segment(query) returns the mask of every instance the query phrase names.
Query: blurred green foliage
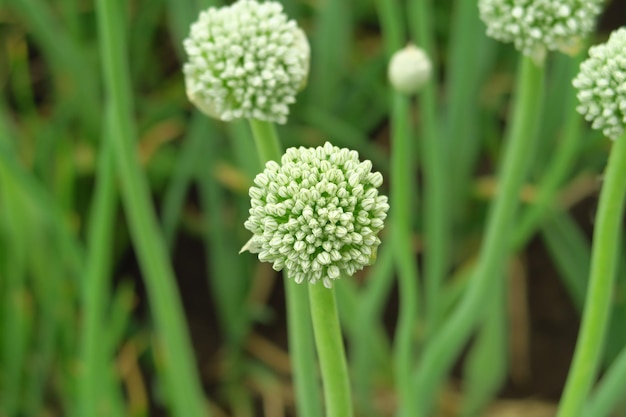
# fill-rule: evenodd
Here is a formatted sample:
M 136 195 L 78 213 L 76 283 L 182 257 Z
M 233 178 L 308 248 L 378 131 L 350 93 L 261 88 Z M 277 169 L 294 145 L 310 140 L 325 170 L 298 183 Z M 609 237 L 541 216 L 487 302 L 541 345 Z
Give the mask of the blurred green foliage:
M 119 178 L 111 178 L 111 214 L 94 211 L 98 181 L 105 173 L 102 140 L 109 136 L 94 3 L 80 0 L 5 0 L 0 2 L 0 327 L 0 416 L 84 416 L 81 412 L 81 340 L 84 330 L 89 255 L 98 241 L 90 238 L 101 216 L 111 216 L 101 272 L 106 279 L 101 289 L 103 317 L 96 334 L 101 362 L 96 370 L 99 416 L 158 416 L 171 406 L 171 388 L 164 382 L 150 309 L 145 308 L 145 298 L 125 217 L 118 200 Z M 184 59 L 181 43 L 198 11 L 221 2 L 188 0 L 138 0 L 123 2 L 125 19 L 116 23 L 128 34 L 125 52 L 132 81 L 129 89 L 137 151 L 181 282 L 194 282 L 191 290 L 183 286 L 183 300 L 194 298 L 194 287 L 214 298 L 196 302 L 204 311 L 188 310 L 188 323 L 197 348 L 198 367 L 213 415 L 254 416 L 294 412 L 282 331 L 281 303 L 274 300 L 281 290 L 275 274 L 249 254 L 237 255 L 249 237 L 242 225 L 248 210 L 247 189 L 259 168 L 248 127 L 243 123 L 226 124 L 205 119 L 186 99 L 181 68 Z M 434 60 L 439 70 L 436 89 L 437 123 L 449 178 L 446 184 L 451 212 L 444 289 L 437 303 L 443 317 L 459 296 L 478 249 L 489 200 L 497 191 L 493 182 L 514 76 L 515 50 L 487 39 L 475 8 L 463 7 L 465 1 L 433 1 Z M 329 139 L 337 146 L 355 148 L 388 178 L 390 113 L 385 54 L 377 7 L 370 1 L 284 1 L 285 10 L 308 32 L 313 50 L 309 84 L 292 109 L 289 124 L 278 128 L 285 145 L 318 145 Z M 571 208 L 595 200 L 609 144 L 587 128 L 575 113 L 570 80 L 578 65 L 575 58 L 555 56 L 548 61 L 549 79 L 539 147 L 522 200 L 511 256 L 522 264 L 522 277 L 532 273 L 545 280 L 550 272 L 528 269 L 536 250 L 526 251 L 530 241 L 544 244 L 573 303 L 580 310 L 585 292 L 593 211 L 573 219 Z M 351 282 L 341 282 L 337 293 L 346 334 L 359 416 L 394 415 L 395 409 L 391 364 L 396 297 L 390 251 L 383 243 L 377 264 Z M 525 305 L 525 294 L 512 294 L 509 286 L 499 303 L 491 303 L 463 372 L 472 385 L 463 404 L 468 417 L 492 400 L 508 376 L 511 350 L 507 332 L 517 332 L 507 305 L 514 296 Z M 626 267 L 622 262 L 605 359 L 608 364 L 624 347 Z M 424 233 L 421 155 L 412 166 L 416 188 L 411 194 L 415 227 L 411 231 L 416 259 L 420 255 Z M 411 123 L 416 128 L 423 120 L 418 103 L 411 101 Z M 416 343 L 423 344 L 425 322 L 413 330 Z M 185 254 L 203 246 L 202 256 Z M 493 375 L 479 375 L 488 366 Z

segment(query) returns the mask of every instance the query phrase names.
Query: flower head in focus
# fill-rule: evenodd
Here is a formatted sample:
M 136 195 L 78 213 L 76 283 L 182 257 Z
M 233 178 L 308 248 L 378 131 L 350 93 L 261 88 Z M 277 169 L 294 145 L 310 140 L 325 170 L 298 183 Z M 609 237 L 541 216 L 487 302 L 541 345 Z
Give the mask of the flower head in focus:
M 226 121 L 241 118 L 252 118 L 270 122 L 285 123 L 289 112 L 289 105 L 295 102 L 295 94 L 305 86 L 309 70 L 310 46 L 304 33 L 293 20 L 288 20 L 280 3 L 272 1 L 260 3 L 255 0 L 239 0 L 231 5 L 219 8 L 212 7 L 200 13 L 198 20 L 192 24 L 189 36 L 184 41 L 184 47 L 188 57 L 183 69 L 188 97 L 200 110 L 212 117 Z
M 605 136 L 615 139 L 623 134 L 626 123 L 626 28 L 620 28 L 612 33 L 606 43 L 594 46 L 589 49 L 589 57 L 580 65 L 580 71 L 573 81 L 573 85 L 578 89 L 577 97 L 580 103 L 577 109 L 584 116 L 587 121 L 591 121 L 593 129 L 601 129 Z
M 244 249 L 259 253 L 259 260 L 273 263 L 273 268 L 278 271 L 286 268 L 292 278 L 299 283 L 306 281 L 313 283 L 320 281 L 330 289 L 333 280 L 345 276 L 350 276 L 373 261 L 380 242 L 378 234 L 383 227 L 389 207 L 386 196 L 379 195 L 378 190 L 383 181 L 381 173 L 371 171 L 372 163 L 368 160 L 360 162 L 356 151 L 336 147 L 327 142 L 324 146 L 313 148 L 289 148 L 283 156 L 280 164 L 273 161 L 267 163 L 263 172 L 257 175 L 249 192 L 251 199 L 250 215 L 244 226 L 254 234 Z
M 479 0 L 478 5 L 481 18 L 487 26 L 487 35 L 503 42 L 513 42 L 516 48 L 526 55 L 531 56 L 537 62 L 542 62 L 547 50 L 559 50 L 566 53 L 574 53 L 578 51 L 581 45 L 581 40 L 594 29 L 596 18 L 601 11 L 602 0 Z
M 394 89 L 405 94 L 413 94 L 419 91 L 430 78 L 432 71 L 432 64 L 427 54 L 421 49 L 411 44 L 393 54 L 389 63 L 388 70 L 388 78 Z

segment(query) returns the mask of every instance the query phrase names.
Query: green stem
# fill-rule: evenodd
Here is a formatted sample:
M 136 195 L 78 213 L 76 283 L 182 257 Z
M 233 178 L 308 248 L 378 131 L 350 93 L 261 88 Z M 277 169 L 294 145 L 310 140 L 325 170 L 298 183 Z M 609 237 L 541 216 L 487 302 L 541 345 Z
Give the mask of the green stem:
M 274 124 L 267 122 L 254 119 L 249 119 L 249 123 L 251 127 L 259 155 L 262 165 L 271 160 L 279 162 L 283 153 L 282 147 Z
M 581 415 L 583 406 L 597 373 L 607 328 L 613 290 L 613 285 L 618 257 L 619 242 L 626 194 L 626 133 L 616 140 L 613 145 L 606 170 L 594 228 L 590 276 L 582 321 L 572 364 L 558 412 L 557 417 L 575 417 Z
M 315 355 L 309 308 L 309 301 L 307 297 L 307 289 L 306 285 L 297 284 L 293 279 L 287 278 L 285 284 L 285 291 L 287 314 L 288 340 L 293 367 L 298 415 L 305 417 L 319 417 L 321 412 L 319 388 L 317 384 L 317 370 L 315 364 Z
M 577 102 L 575 89 L 569 88 L 562 98 L 564 106 L 567 110 L 562 141 L 557 148 L 545 174 L 539 184 L 536 198 L 530 206 L 526 208 L 514 233 L 512 244 L 513 250 L 519 250 L 530 238 L 552 207 L 559 187 L 563 182 L 572 166 L 580 148 L 580 140 L 582 131 L 580 127 L 581 119 L 575 108 Z M 581 57 L 573 61 L 567 73 L 568 79 L 572 79 L 578 71 Z
M 391 206 L 394 210 L 391 218 L 393 246 L 398 272 L 399 298 L 400 297 L 394 356 L 395 385 L 399 396 L 399 410 L 406 415 L 410 415 L 410 407 L 411 399 L 414 395 L 410 381 L 415 358 L 415 333 L 418 320 L 418 272 L 412 247 L 411 231 L 412 227 L 412 214 L 413 209 L 410 194 L 412 188 L 411 179 L 413 175 L 408 116 L 409 112 L 409 99 L 399 93 L 393 93 L 391 175 Z
M 312 50 L 317 51 L 315 57 L 312 61 L 312 69 L 311 73 L 313 77 L 311 84 L 316 86 L 308 91 L 312 95 L 313 101 L 317 107 L 324 109 L 332 108 L 337 99 L 336 94 L 341 78 L 337 76 L 336 69 L 345 66 L 350 51 L 353 33 L 352 28 L 354 24 L 352 20 L 350 3 L 342 1 L 331 1 L 317 8 L 314 27 L 312 31 Z M 327 46 L 332 44 L 332 48 Z
M 208 281 L 214 297 L 218 322 L 223 335 L 228 352 L 228 357 L 225 375 L 230 382 L 237 380 L 236 375 L 241 373 L 243 362 L 239 359 L 248 330 L 248 315 L 245 307 L 245 297 L 248 292 L 245 283 L 240 280 L 229 280 L 222 277 L 244 275 L 242 264 L 238 262 L 236 249 L 238 245 L 233 240 L 232 228 L 224 221 L 224 204 L 226 192 L 215 175 L 207 175 L 206 167 L 216 167 L 222 155 L 216 149 L 220 146 L 221 138 L 212 128 L 211 120 L 198 113 L 202 118 L 198 125 L 192 128 L 192 133 L 201 140 L 199 152 L 203 157 L 203 161 L 196 165 L 201 204 L 205 217 L 203 232 L 205 243 L 205 257 L 209 260 L 207 269 Z
M 414 394 L 410 382 L 414 360 L 415 344 L 414 334 L 418 320 L 417 288 L 418 272 L 412 249 L 411 231 L 412 231 L 414 209 L 411 198 L 413 187 L 411 179 L 413 178 L 411 140 L 409 116 L 410 101 L 408 97 L 397 92 L 391 92 L 392 111 L 391 116 L 392 142 L 391 155 L 391 177 L 390 204 L 392 208 L 391 219 L 392 228 L 391 233 L 395 260 L 398 271 L 398 281 L 400 298 L 396 336 L 394 344 L 394 365 L 395 383 L 399 398 L 399 409 L 401 413 L 410 413 L 409 405 Z M 380 0 L 378 4 L 381 23 L 383 30 L 386 52 L 389 57 L 403 46 L 404 26 L 400 23 L 404 20 L 398 2 L 391 0 Z
M 453 6 L 448 43 L 445 71 L 446 88 L 442 99 L 444 103 L 445 117 L 440 133 L 447 149 L 446 160 L 448 166 L 449 206 L 452 225 L 461 225 L 471 210 L 467 209 L 469 192 L 472 188 L 470 183 L 473 179 L 473 172 L 479 155 L 482 138 L 478 131 L 482 109 L 476 105 L 489 68 L 494 60 L 496 42 L 486 36 L 483 22 L 479 18 L 479 12 L 475 1 L 456 1 Z M 473 65 L 466 65 L 470 62 L 476 63 Z
M 163 368 L 168 379 L 166 386 L 171 387 L 170 398 L 174 416 L 183 417 L 199 417 L 208 415 L 190 340 L 185 325 L 185 319 L 176 283 L 175 277 L 151 201 L 148 185 L 140 168 L 136 145 L 136 134 L 133 130 L 130 80 L 125 52 L 124 25 L 120 23 L 126 21 L 116 2 L 107 0 L 97 0 L 96 5 L 100 46 L 104 78 L 104 86 L 112 107 L 110 139 L 113 144 L 116 165 L 119 175 L 124 206 L 128 218 L 132 240 L 137 250 L 140 266 L 143 273 L 152 310 L 154 314 L 160 344 L 163 349 Z
M 432 33 L 432 8 L 429 0 L 413 0 L 408 3 L 409 10 L 408 15 L 413 18 L 410 27 L 414 32 L 412 36 L 416 44 L 425 50 L 433 63 L 433 75 L 431 81 L 426 84 L 418 97 L 421 113 L 420 123 L 421 127 L 421 161 L 424 177 L 423 191 L 424 217 L 424 270 L 427 331 L 433 331 L 437 328 L 441 313 L 440 305 L 441 291 L 447 267 L 450 229 L 450 213 L 447 194 L 448 186 L 448 168 L 444 163 L 445 144 L 438 132 L 437 123 L 437 75 L 435 48 Z
M 414 379 L 416 394 L 414 398 L 415 415 L 421 417 L 429 415 L 438 389 L 457 356 L 467 341 L 483 310 L 484 300 L 493 285 L 493 280 L 498 278 L 506 259 L 509 237 L 518 203 L 520 190 L 525 176 L 536 137 L 536 128 L 539 116 L 543 86 L 543 69 L 536 66 L 530 58 L 524 57 L 521 62 L 521 70 L 518 74 L 516 100 L 512 122 L 501 170 L 496 200 L 492 204 L 483 245 L 476 267 L 470 280 L 468 290 L 450 317 L 427 346 L 422 357 Z
M 383 34 L 383 38 L 387 59 L 391 58 L 392 54 L 404 46 L 405 38 L 405 33 L 404 16 L 400 8 L 397 0 L 378 0 L 377 3 L 379 16 Z
M 113 225 L 116 203 L 115 173 L 113 161 L 113 150 L 109 139 L 109 135 L 105 134 L 101 144 L 101 154 L 98 166 L 97 180 L 92 212 L 90 218 L 88 238 L 89 251 L 84 280 L 83 297 L 84 320 L 82 336 L 82 360 L 83 364 L 82 381 L 79 385 L 80 397 L 81 415 L 88 417 L 101 415 L 102 408 L 100 391 L 101 387 L 100 374 L 101 364 L 110 358 L 105 357 L 100 342 L 101 330 L 104 323 L 104 313 L 109 295 L 108 281 L 110 277 L 111 267 L 111 252 L 114 229 Z M 106 128 L 110 129 L 112 124 L 108 123 Z
M 309 285 L 309 297 L 313 326 L 323 382 L 326 405 L 326 417 L 349 417 L 353 416 L 349 376 L 337 310 L 334 289 L 329 289 L 318 283 Z
M 297 410 L 300 417 L 319 417 L 321 413 L 319 402 L 319 390 L 317 383 L 310 315 L 306 285 L 297 284 L 293 279 L 285 277 L 285 291 L 287 314 L 288 340 L 293 367 Z M 274 124 L 253 119 L 249 119 L 261 163 L 264 164 L 270 160 L 280 161 L 282 153 L 280 142 Z
M 367 416 L 373 415 L 374 408 L 371 394 L 373 387 L 373 378 L 374 374 L 378 375 L 385 374 L 390 367 L 387 364 L 387 359 L 391 357 L 388 349 L 384 349 L 378 356 L 374 351 L 375 347 L 371 337 L 372 323 L 379 321 L 393 283 L 394 251 L 392 246 L 383 246 L 379 252 L 375 265 L 371 267 L 368 277 L 368 284 L 359 297 L 356 315 L 360 319 L 357 320 L 353 339 L 351 341 L 351 361 L 356 398 L 359 410 Z

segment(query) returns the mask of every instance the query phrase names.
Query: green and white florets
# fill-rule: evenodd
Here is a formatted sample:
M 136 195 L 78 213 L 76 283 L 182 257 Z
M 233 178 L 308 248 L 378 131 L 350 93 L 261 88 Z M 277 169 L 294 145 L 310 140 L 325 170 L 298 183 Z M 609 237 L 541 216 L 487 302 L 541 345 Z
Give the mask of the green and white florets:
M 601 129 L 605 136 L 615 139 L 623 134 L 626 123 L 626 28 L 620 28 L 612 33 L 609 39 L 606 43 L 594 46 L 589 49 L 589 57 L 581 64 L 579 73 L 573 81 L 573 85 L 579 90 L 577 95 L 580 105 L 576 108 L 584 116 L 587 121 L 591 121 L 593 129 Z
M 513 42 L 516 48 L 525 54 L 532 57 L 537 61 L 542 62 L 547 50 L 558 50 L 568 53 L 573 53 L 579 50 L 582 39 L 594 29 L 595 21 L 601 10 L 602 0 L 479 0 L 478 5 L 481 18 L 487 26 L 487 34 L 497 40 L 504 42 Z
M 273 268 L 278 271 L 286 268 L 289 276 L 299 283 L 306 281 L 313 283 L 321 280 L 325 286 L 330 288 L 333 280 L 345 276 L 350 276 L 373 261 L 380 242 L 378 234 L 382 230 L 389 207 L 386 196 L 379 195 L 378 190 L 384 180 L 379 172 L 372 172 L 372 163 L 368 160 L 360 162 L 356 151 L 336 147 L 327 142 L 323 147 L 309 148 L 289 148 L 283 156 L 280 164 L 273 161 L 267 163 L 263 172 L 257 175 L 254 181 L 256 186 L 250 187 L 251 207 L 245 227 L 254 234 L 246 248 L 258 253 L 259 260 L 273 263 Z
M 250 118 L 279 123 L 286 123 L 290 103 L 294 103 L 297 92 L 305 86 L 309 70 L 310 48 L 304 33 L 293 20 L 288 20 L 280 3 L 271 1 L 260 3 L 254 0 L 239 0 L 231 5 L 219 8 L 212 7 L 200 13 L 199 19 L 191 25 L 189 37 L 183 41 L 188 60 L 183 69 L 188 97 L 200 110 L 212 117 L 226 121 L 241 118 Z

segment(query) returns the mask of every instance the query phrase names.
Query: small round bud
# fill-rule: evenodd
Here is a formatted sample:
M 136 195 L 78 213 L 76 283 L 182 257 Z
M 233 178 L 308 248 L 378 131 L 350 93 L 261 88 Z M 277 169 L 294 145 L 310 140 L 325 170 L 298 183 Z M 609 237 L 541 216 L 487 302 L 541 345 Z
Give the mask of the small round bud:
M 188 60 L 183 67 L 187 94 L 191 102 L 207 115 L 225 121 L 242 118 L 249 118 L 285 124 L 289 111 L 289 105 L 295 102 L 296 93 L 305 87 L 309 69 L 310 47 L 306 36 L 293 20 L 288 20 L 280 3 L 272 1 L 259 3 L 255 0 L 239 0 L 231 5 L 218 8 L 212 7 L 200 13 L 198 20 L 192 24 L 188 38 L 183 41 Z
M 601 129 L 605 136 L 615 139 L 623 134 L 626 124 L 626 28 L 620 28 L 612 33 L 606 43 L 594 46 L 589 49 L 589 57 L 581 64 L 579 73 L 573 81 L 573 85 L 578 89 L 577 97 L 580 103 L 576 110 L 585 116 L 586 120 L 592 122 L 593 129 Z
M 356 152 L 336 147 L 327 142 L 324 146 L 315 148 L 288 148 L 279 163 L 268 162 L 263 173 L 258 174 L 250 190 L 251 204 L 250 215 L 244 226 L 254 234 L 242 250 L 259 253 L 259 260 L 272 262 L 275 270 L 287 269 L 290 276 L 298 283 L 306 281 L 312 283 L 320 281 L 330 289 L 333 280 L 346 276 L 350 276 L 373 262 L 380 240 L 377 234 L 382 230 L 389 207 L 386 197 L 378 194 L 378 188 L 382 182 L 380 174 L 371 172 L 372 165 L 370 161 L 360 162 Z
M 394 89 L 405 94 L 412 94 L 416 93 L 429 81 L 432 71 L 432 65 L 430 60 L 426 53 L 421 49 L 411 44 L 398 51 L 391 58 L 388 68 L 388 78 Z
M 594 29 L 595 21 L 601 10 L 602 0 L 479 0 L 478 4 L 480 16 L 487 26 L 487 34 L 494 39 L 504 42 L 511 42 L 524 54 L 531 57 L 538 63 L 543 62 L 547 50 L 559 50 L 564 53 L 575 54 L 580 48 L 582 39 Z

